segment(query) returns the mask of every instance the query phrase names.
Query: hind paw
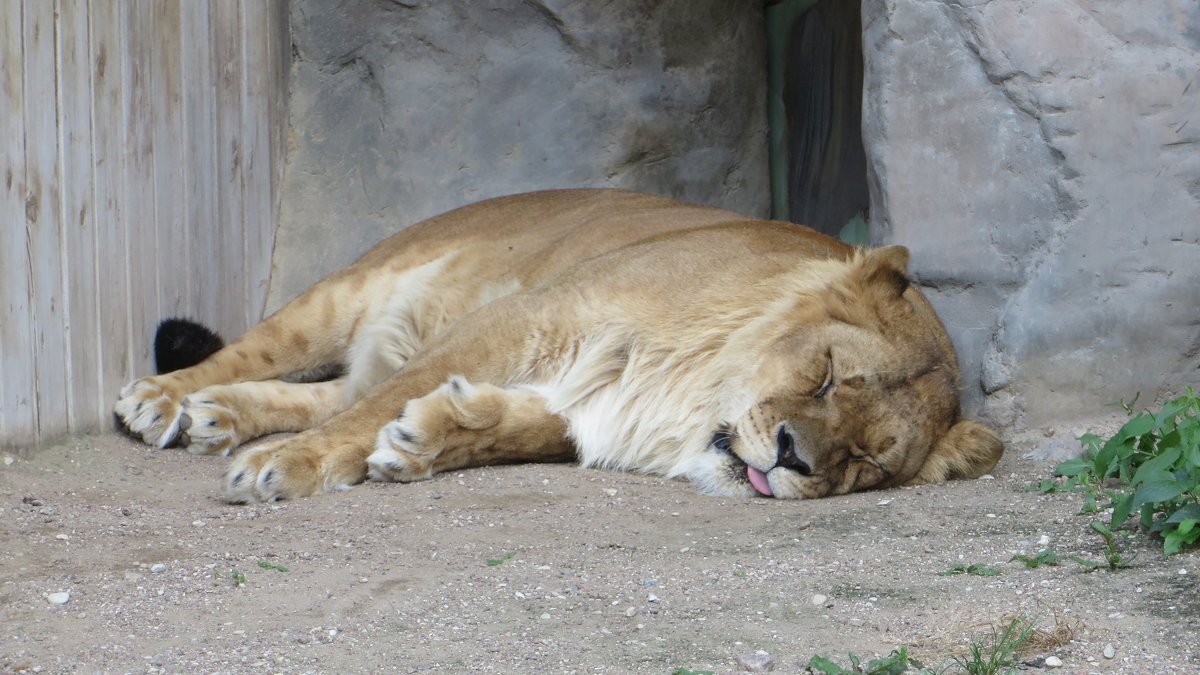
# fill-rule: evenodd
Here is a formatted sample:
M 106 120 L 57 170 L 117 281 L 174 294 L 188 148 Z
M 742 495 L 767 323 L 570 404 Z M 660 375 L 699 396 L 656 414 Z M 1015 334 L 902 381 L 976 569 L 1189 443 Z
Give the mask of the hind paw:
M 383 426 L 377 435 L 375 450 L 367 459 L 369 477 L 377 480 L 407 482 L 428 479 L 437 471 L 446 469 L 442 456 L 452 446 L 472 446 L 487 437 L 479 431 L 496 426 L 499 420 L 502 402 L 497 396 L 498 389 L 489 385 L 475 385 L 460 376 L 452 376 L 448 381 L 426 396 L 408 401 L 402 414 L 395 420 Z
M 182 411 L 177 394 L 155 382 L 155 378 L 143 378 L 126 385 L 120 393 L 120 397 L 114 406 L 114 412 L 129 431 L 143 439 L 147 444 L 165 448 L 172 444 L 178 435 L 180 418 Z

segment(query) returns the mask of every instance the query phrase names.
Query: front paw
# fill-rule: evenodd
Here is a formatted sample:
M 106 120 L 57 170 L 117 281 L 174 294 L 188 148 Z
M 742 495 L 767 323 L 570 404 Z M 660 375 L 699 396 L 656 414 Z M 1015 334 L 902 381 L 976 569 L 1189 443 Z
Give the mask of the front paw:
M 155 382 L 155 378 L 143 378 L 126 385 L 120 393 L 120 397 L 114 406 L 114 412 L 130 432 L 141 437 L 148 444 L 163 448 L 168 447 L 177 438 L 181 411 L 178 395 Z
M 365 479 L 366 469 L 363 450 L 353 445 L 342 444 L 312 435 L 301 434 L 281 441 L 275 441 L 239 454 L 233 461 L 222 479 L 223 497 L 229 503 L 271 502 L 283 499 L 295 499 L 323 492 L 346 490 Z
M 200 393 L 184 397 L 182 403 L 182 413 L 179 420 L 180 441 L 191 454 L 216 454 L 227 456 L 240 442 L 234 411 L 218 402 L 214 397 Z

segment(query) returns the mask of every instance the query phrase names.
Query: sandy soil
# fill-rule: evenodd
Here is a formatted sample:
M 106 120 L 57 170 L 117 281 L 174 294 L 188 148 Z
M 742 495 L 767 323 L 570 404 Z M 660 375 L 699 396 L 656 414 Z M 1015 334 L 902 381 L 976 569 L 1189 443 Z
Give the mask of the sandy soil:
M 1200 554 L 1161 557 L 1157 543 L 1139 535 L 1121 544 L 1138 555 L 1132 569 L 1087 573 L 1073 562 L 1027 570 L 1010 557 L 1037 552 L 1040 537 L 1059 553 L 1100 559 L 1103 542 L 1088 530 L 1078 495 L 1030 493 L 1029 485 L 1048 474 L 1051 464 L 1009 453 L 992 478 L 805 502 L 703 497 L 681 482 L 557 464 L 466 470 L 414 485 L 365 484 L 352 491 L 275 505 L 229 506 L 214 498 L 224 460 L 148 448 L 118 435 L 104 435 L 46 449 L 27 459 L 3 458 L 0 471 L 0 672 L 593 672 L 612 673 L 735 672 L 751 664 L 742 657 L 765 651 L 777 672 L 800 672 L 811 656 L 882 655 L 901 643 L 926 662 L 945 663 L 971 636 L 1017 612 L 1068 639 L 1058 646 L 1044 642 L 1024 657 L 1031 662 L 1057 655 L 1065 672 L 1194 673 L 1200 670 Z M 938 575 L 956 563 L 991 565 L 999 576 Z

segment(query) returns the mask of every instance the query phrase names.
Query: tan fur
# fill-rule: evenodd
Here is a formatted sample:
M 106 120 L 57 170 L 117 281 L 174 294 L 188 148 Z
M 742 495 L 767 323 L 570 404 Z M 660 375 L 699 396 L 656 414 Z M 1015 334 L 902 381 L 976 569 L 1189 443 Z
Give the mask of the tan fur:
M 380 243 L 354 264 L 322 281 L 236 341 L 193 368 L 133 382 L 124 389 L 114 409 L 131 431 L 162 447 L 182 438 L 191 451 L 227 453 L 242 441 L 277 431 L 301 431 L 238 454 L 224 479 L 225 498 L 237 502 L 292 498 L 349 487 L 366 478 L 408 481 L 467 466 L 576 458 L 584 465 L 685 477 L 709 494 L 810 498 L 871 488 L 981 475 L 997 462 L 1003 447 L 992 430 L 958 418 L 957 365 L 949 339 L 927 302 L 906 280 L 907 251 L 897 246 L 861 252 L 800 226 L 745 218 L 729 212 L 614 189 L 531 193 L 483 202 L 422 222 Z M 332 365 L 343 367 L 343 379 L 317 384 L 283 384 L 278 377 Z

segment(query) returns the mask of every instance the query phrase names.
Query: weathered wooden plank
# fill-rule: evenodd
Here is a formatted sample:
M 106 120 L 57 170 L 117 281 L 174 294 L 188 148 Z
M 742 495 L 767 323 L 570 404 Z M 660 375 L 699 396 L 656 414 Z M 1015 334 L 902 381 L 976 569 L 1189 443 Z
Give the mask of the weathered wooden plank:
M 210 325 L 217 325 L 221 300 L 217 292 L 220 285 L 218 268 L 214 263 L 219 253 L 219 235 L 216 225 L 216 157 L 213 144 L 217 141 L 215 87 L 210 29 L 209 3 L 196 0 L 181 2 L 181 56 L 183 79 L 184 145 L 183 150 L 186 194 L 185 227 L 188 233 L 192 279 L 188 304 L 193 316 Z
M 25 147 L 25 221 L 30 258 L 32 263 L 31 283 L 38 429 L 38 437 L 61 435 L 67 431 L 67 351 L 64 339 L 62 245 L 61 198 L 59 173 L 57 100 L 55 7 L 53 3 L 30 2 L 25 4 L 23 27 Z
M 151 105 L 152 75 L 152 47 L 154 28 L 152 21 L 152 0 L 127 0 L 121 4 L 124 11 L 125 32 L 122 57 L 125 151 L 125 191 L 126 264 L 130 274 L 129 347 L 131 369 L 127 374 L 127 380 L 142 376 L 153 371 L 152 340 L 155 326 L 160 317 L 159 300 L 159 266 L 156 226 L 154 219 L 153 132 L 153 110 Z
M 241 50 L 241 3 L 214 2 L 211 27 L 217 106 L 216 110 L 217 224 L 219 253 L 216 258 L 221 301 L 216 324 L 225 335 L 235 335 L 244 331 L 244 286 L 240 281 L 244 276 L 245 227 L 242 208 L 244 197 L 243 179 L 244 139 L 242 132 L 242 77 L 244 65 Z
M 186 193 L 184 188 L 183 149 L 184 126 L 183 122 L 180 5 L 180 0 L 161 0 L 155 4 L 154 26 L 151 62 L 153 69 L 151 99 L 154 113 L 153 129 L 155 210 L 154 219 L 160 267 L 160 292 L 162 317 L 188 315 L 189 270 L 195 263 L 191 256 L 184 220 Z
M 271 66 L 270 118 L 272 131 L 271 138 L 274 169 L 271 179 L 272 231 L 270 235 L 273 249 L 274 233 L 278 217 L 287 145 L 288 115 L 288 81 L 292 60 L 289 8 L 286 0 L 271 0 L 271 17 L 268 31 Z
M 102 393 L 99 363 L 100 353 L 97 302 L 98 285 L 93 175 L 91 115 L 91 66 L 89 50 L 89 26 L 87 0 L 59 0 L 58 62 L 60 89 L 60 105 L 59 146 L 61 150 L 62 174 L 63 272 L 66 291 L 65 330 L 70 368 L 67 396 L 69 403 L 69 426 L 72 431 L 88 430 L 108 417 L 108 403 Z
M 274 172 L 271 149 L 271 77 L 272 69 L 270 47 L 270 8 L 265 2 L 243 4 L 242 32 L 239 39 L 243 54 L 243 115 L 244 153 L 243 164 L 248 179 L 244 181 L 243 221 L 245 246 L 243 267 L 244 289 L 244 325 L 248 327 L 261 319 L 266 296 L 273 237 L 270 175 Z
M 94 137 L 95 207 L 97 226 L 97 257 L 101 262 L 97 275 L 99 292 L 97 299 L 100 350 L 101 394 L 110 404 L 132 373 L 129 344 L 130 279 L 127 265 L 124 220 L 126 212 L 125 198 L 124 137 L 125 122 L 124 87 L 121 62 L 123 50 L 124 18 L 121 5 L 106 0 L 93 0 L 89 3 L 93 92 L 92 125 Z
M 0 361 L 3 365 L 3 375 L 0 379 L 0 447 L 11 449 L 29 448 L 34 442 L 37 430 L 33 339 L 31 334 L 32 316 L 31 306 L 32 268 L 26 239 L 24 145 L 25 136 L 23 83 L 24 79 L 22 18 L 24 2 L 0 4 L 0 110 L 11 111 L 0 116 L 0 220 L 0 293 L 0 309 L 4 312 L 0 325 Z

